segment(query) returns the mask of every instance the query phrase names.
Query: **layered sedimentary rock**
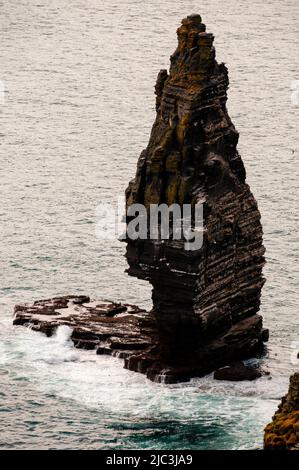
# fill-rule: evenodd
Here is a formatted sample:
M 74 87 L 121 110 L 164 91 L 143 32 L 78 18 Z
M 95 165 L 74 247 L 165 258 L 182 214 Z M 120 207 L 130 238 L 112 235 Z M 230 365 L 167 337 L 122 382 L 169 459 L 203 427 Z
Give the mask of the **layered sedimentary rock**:
M 262 327 L 262 319 L 258 314 L 263 279 L 264 251 L 259 209 L 249 187 L 245 182 L 245 169 L 237 148 L 238 134 L 227 112 L 228 71 L 225 65 L 216 61 L 212 34 L 208 33 L 199 15 L 192 15 L 183 20 L 178 32 L 178 47 L 172 56 L 169 74 L 165 69 L 159 72 L 156 85 L 156 117 L 147 148 L 142 152 L 138 161 L 136 176 L 129 184 L 126 194 L 127 208 L 137 203 L 143 204 L 149 211 L 151 204 L 180 204 L 203 204 L 203 243 L 200 249 L 191 251 L 184 249 L 184 240 L 133 240 L 127 239 L 127 258 L 129 265 L 128 274 L 149 281 L 153 287 L 153 310 L 159 329 L 159 363 L 154 366 L 156 372 L 178 366 L 191 368 L 196 375 L 208 372 L 221 363 L 243 358 L 256 352 L 267 338 L 267 332 Z M 142 368 L 136 356 L 127 361 L 127 368 Z
M 203 208 L 202 245 L 193 250 L 187 250 L 184 239 L 133 239 L 127 236 L 127 257 L 130 275 L 149 281 L 153 287 L 153 309 L 150 313 L 136 307 L 110 303 L 90 302 L 88 298 L 71 296 L 16 306 L 15 324 L 31 325 L 35 329 L 50 334 L 62 323 L 74 328 L 72 337 L 75 346 L 97 349 L 99 353 L 122 355 L 126 368 L 146 374 L 148 378 L 156 381 L 175 382 L 206 374 L 217 368 L 253 355 L 261 349 L 269 334 L 262 326 L 262 318 L 258 314 L 263 278 L 264 252 L 260 214 L 255 200 L 245 180 L 245 169 L 237 150 L 238 134 L 229 117 L 226 107 L 228 83 L 228 73 L 225 65 L 216 63 L 212 34 L 208 33 L 199 15 L 193 15 L 183 20 L 178 32 L 178 46 L 171 58 L 170 71 L 159 71 L 155 88 L 157 113 L 147 148 L 142 152 L 138 161 L 136 176 L 130 183 L 126 193 L 127 209 L 141 203 L 148 213 L 153 204 L 164 204 L 168 207 L 176 203 L 181 207 L 189 203 L 193 209 L 200 203 Z
M 274 450 L 276 449 L 281 450 L 285 450 L 294 449 L 299 450 L 299 372 L 297 372 L 291 376 L 289 388 L 287 395 L 283 398 L 275 414 L 271 423 L 266 426 L 264 438 L 264 448 Z

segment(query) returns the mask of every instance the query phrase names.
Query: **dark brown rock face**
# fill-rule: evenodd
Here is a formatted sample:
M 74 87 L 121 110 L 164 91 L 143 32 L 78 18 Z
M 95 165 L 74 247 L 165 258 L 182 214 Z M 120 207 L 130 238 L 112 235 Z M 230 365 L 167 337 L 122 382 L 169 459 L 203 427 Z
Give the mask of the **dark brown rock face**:
M 273 418 L 272 422 L 267 425 L 265 429 L 264 440 L 264 448 L 272 450 L 289 450 L 287 449 L 299 450 L 299 372 L 297 372 L 291 376 L 289 388 L 287 395 L 283 398 Z
M 99 301 L 91 301 L 88 296 L 70 295 L 16 305 L 15 310 L 14 325 L 29 326 L 32 330 L 44 333 L 48 336 L 52 336 L 60 325 L 69 326 L 72 330 L 71 338 L 76 348 L 96 350 L 98 354 L 106 354 L 124 358 L 132 354 L 154 346 L 157 337 L 156 322 L 148 312 L 133 305 Z
M 258 314 L 261 291 L 264 281 L 262 274 L 264 262 L 264 249 L 262 241 L 262 228 L 257 204 L 245 180 L 245 168 L 237 150 L 238 134 L 226 110 L 228 75 L 225 65 L 216 63 L 212 34 L 208 33 L 199 15 L 193 15 L 183 20 L 178 32 L 178 46 L 171 58 L 170 72 L 163 70 L 159 72 L 155 88 L 157 113 L 147 148 L 142 152 L 138 161 L 136 175 L 127 188 L 126 197 L 128 207 L 135 203 L 143 203 L 148 210 L 151 204 L 203 204 L 204 224 L 203 246 L 199 249 L 192 251 L 184 249 L 183 242 L 176 240 L 127 240 L 128 274 L 147 280 L 153 285 L 152 298 L 160 336 L 160 360 L 168 366 L 191 367 L 196 374 L 208 372 L 220 363 L 224 364 L 253 354 L 267 338 L 267 333 L 262 327 L 262 319 Z M 129 360 L 126 367 L 135 369 L 135 365 Z
M 51 335 L 57 326 L 65 324 L 73 328 L 74 346 L 95 349 L 100 354 L 115 354 L 125 359 L 125 368 L 146 374 L 151 380 L 171 383 L 206 374 L 218 368 L 254 355 L 268 338 L 268 332 L 262 328 L 262 318 L 258 314 L 263 277 L 264 253 L 260 215 L 256 202 L 245 180 L 245 170 L 240 156 L 237 151 L 238 134 L 226 110 L 228 75 L 225 65 L 216 63 L 212 34 L 207 33 L 198 14 L 183 20 L 178 32 L 178 46 L 171 59 L 170 71 L 163 70 L 159 72 L 155 88 L 157 113 L 148 145 L 139 158 L 135 179 L 130 182 L 126 194 L 127 207 L 131 209 L 134 203 L 143 204 L 149 212 L 152 204 L 179 205 L 191 204 L 192 208 L 201 203 L 203 207 L 203 243 L 194 250 L 187 250 L 183 239 L 127 239 L 127 257 L 130 275 L 149 281 L 153 287 L 153 310 L 149 313 L 135 307 L 110 303 L 90 302 L 86 296 L 67 296 L 16 306 L 15 324 L 28 326 Z

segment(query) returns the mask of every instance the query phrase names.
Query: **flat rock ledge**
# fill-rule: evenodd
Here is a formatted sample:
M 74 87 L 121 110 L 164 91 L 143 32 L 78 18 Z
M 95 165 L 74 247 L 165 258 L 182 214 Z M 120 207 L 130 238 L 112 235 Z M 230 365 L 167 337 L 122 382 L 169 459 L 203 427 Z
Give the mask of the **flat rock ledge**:
M 102 301 L 95 301 L 84 295 L 69 295 L 15 305 L 14 325 L 22 325 L 51 336 L 60 325 L 66 325 L 73 329 L 71 337 L 75 347 L 90 350 L 95 350 L 97 354 L 105 354 L 124 359 L 124 367 L 132 371 L 143 373 L 152 381 L 162 383 L 175 383 L 189 380 L 191 377 L 202 376 L 230 363 L 238 357 L 240 360 L 248 357 L 248 351 L 252 352 L 261 348 L 268 331 L 261 329 L 261 317 L 257 315 L 245 319 L 232 327 L 223 334 L 208 342 L 195 351 L 180 351 L 173 357 L 168 357 L 160 344 L 158 330 L 154 314 L 134 305 Z M 262 332 L 257 336 L 258 331 Z

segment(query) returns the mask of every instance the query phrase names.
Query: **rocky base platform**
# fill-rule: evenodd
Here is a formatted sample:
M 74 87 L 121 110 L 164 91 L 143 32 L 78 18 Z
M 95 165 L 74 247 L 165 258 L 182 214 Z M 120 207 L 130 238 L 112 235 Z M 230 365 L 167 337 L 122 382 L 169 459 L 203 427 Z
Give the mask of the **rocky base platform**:
M 171 357 L 163 350 L 159 340 L 159 335 L 155 317 L 153 312 L 148 312 L 134 305 L 90 300 L 89 296 L 79 295 L 70 295 L 16 305 L 15 310 L 14 325 L 22 325 L 51 336 L 59 325 L 67 325 L 73 329 L 71 337 L 75 347 L 92 350 L 96 350 L 96 354 L 106 354 L 124 359 L 124 365 L 127 369 L 145 374 L 151 380 L 156 382 L 173 383 L 189 380 L 191 377 L 202 376 L 230 363 L 237 358 L 241 360 L 253 355 L 254 351 L 260 350 L 268 330 L 261 330 L 261 317 L 257 315 L 245 319 L 232 327 L 223 334 L 204 345 L 195 351 L 180 350 Z M 258 337 L 257 331 L 261 331 Z
M 287 395 L 283 397 L 278 409 L 273 418 L 272 422 L 267 425 L 265 429 L 264 442 L 264 448 L 272 450 L 299 450 L 299 372 L 297 372 L 291 376 L 289 388 Z

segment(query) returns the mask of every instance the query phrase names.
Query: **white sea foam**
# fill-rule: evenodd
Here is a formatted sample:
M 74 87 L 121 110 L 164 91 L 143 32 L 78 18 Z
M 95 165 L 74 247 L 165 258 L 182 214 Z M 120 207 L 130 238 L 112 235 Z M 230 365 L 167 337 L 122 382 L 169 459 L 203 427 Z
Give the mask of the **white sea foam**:
M 68 326 L 60 326 L 52 337 L 48 338 L 35 332 L 18 329 L 14 348 L 15 352 L 22 348 L 23 354 L 23 363 L 26 367 L 29 376 L 34 375 L 35 382 L 39 389 L 46 393 L 50 391 L 63 398 L 75 400 L 86 406 L 104 410 L 113 414 L 128 414 L 129 409 L 132 416 L 153 418 L 157 416 L 180 419 L 186 419 L 201 415 L 206 405 L 205 401 L 219 408 L 220 413 L 224 401 L 231 409 L 239 403 L 250 401 L 255 404 L 260 400 L 268 402 L 272 412 L 278 400 L 286 389 L 287 379 L 281 376 L 270 378 L 266 376 L 251 382 L 235 382 L 215 381 L 212 374 L 202 378 L 192 379 L 190 382 L 172 385 L 157 384 L 148 381 L 144 375 L 136 373 L 123 369 L 123 360 L 109 356 L 96 355 L 94 351 L 75 350 L 70 338 L 72 331 Z
M 244 439 L 243 448 L 250 448 L 254 439 L 257 445 L 261 445 L 261 433 L 256 438 L 256 428 L 262 430 L 264 425 L 268 422 L 277 406 L 280 396 L 284 394 L 287 384 L 287 378 L 283 376 L 274 376 L 271 380 L 266 376 L 252 382 L 233 382 L 215 381 L 212 374 L 202 378 L 193 379 L 189 382 L 172 385 L 159 384 L 151 382 L 143 375 L 123 369 L 123 360 L 109 356 L 96 355 L 94 351 L 88 351 L 75 349 L 71 340 L 72 329 L 67 326 L 60 326 L 52 337 L 48 338 L 44 335 L 21 327 L 15 327 L 12 335 L 11 326 L 7 326 L 7 337 L 11 338 L 1 347 L 7 358 L 6 368 L 11 372 L 13 380 L 22 378 L 30 381 L 31 386 L 36 390 L 36 396 L 45 396 L 50 395 L 100 413 L 103 417 L 116 423 L 124 422 L 152 423 L 175 422 L 179 425 L 196 424 L 200 423 L 204 428 L 224 426 L 231 433 L 239 433 Z

